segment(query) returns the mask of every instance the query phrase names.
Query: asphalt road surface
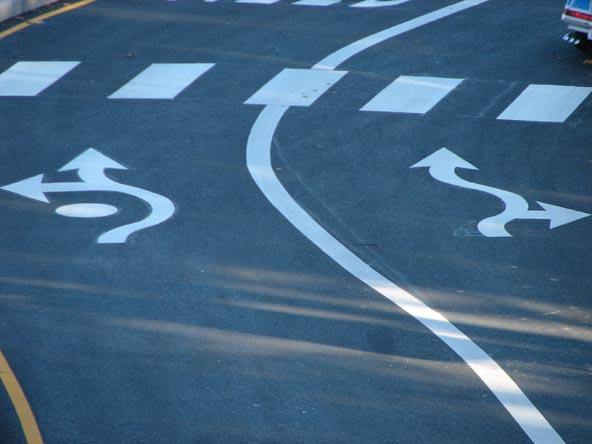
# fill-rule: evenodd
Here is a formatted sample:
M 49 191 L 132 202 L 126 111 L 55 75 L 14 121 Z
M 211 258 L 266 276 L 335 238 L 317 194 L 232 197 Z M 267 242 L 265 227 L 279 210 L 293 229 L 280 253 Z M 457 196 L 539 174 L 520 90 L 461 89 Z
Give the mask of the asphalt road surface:
M 15 379 L 4 368 L 0 398 L 0 443 L 153 443 L 592 443 L 592 143 L 592 64 L 562 40 L 561 1 L 412 0 L 404 2 L 278 2 L 98 0 L 0 39 L 0 348 Z M 16 379 L 26 402 L 14 402 Z

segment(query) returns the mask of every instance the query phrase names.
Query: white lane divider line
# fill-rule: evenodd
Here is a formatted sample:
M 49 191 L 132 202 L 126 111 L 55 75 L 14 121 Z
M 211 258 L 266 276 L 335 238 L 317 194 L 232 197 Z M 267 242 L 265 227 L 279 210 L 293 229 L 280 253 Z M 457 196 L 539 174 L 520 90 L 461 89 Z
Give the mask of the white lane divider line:
M 341 0 L 300 0 L 293 3 L 294 5 L 303 6 L 309 6 L 324 7 L 333 5 L 339 3 L 341 3 Z
M 24 61 L 16 63 L 7 70 L 0 74 L 0 96 L 36 96 L 61 78 L 77 66 L 81 62 L 75 61 L 44 61 L 38 62 Z
M 365 50 L 375 45 L 424 25 L 431 23 L 445 17 L 489 1 L 490 0 L 464 0 L 400 24 L 376 33 L 356 41 L 331 54 L 320 61 L 312 68 L 317 69 L 323 69 L 332 70 L 352 57 Z
M 365 111 L 369 111 L 423 114 L 427 113 L 463 81 L 462 79 L 430 77 L 400 76 L 377 95 L 360 110 Z
M 270 203 L 301 233 L 338 264 L 354 276 L 393 302 L 421 323 L 446 344 L 467 364 L 491 391 L 532 441 L 536 444 L 557 444 L 565 442 L 512 379 L 491 357 L 440 313 L 436 311 L 371 268 L 330 234 L 305 211 L 291 196 L 277 177 L 271 161 L 271 150 L 274 134 L 289 106 L 267 105 L 259 115 L 250 132 L 247 144 L 246 163 L 252 178 Z M 465 0 L 385 30 L 342 48 L 321 61 L 314 68 L 332 70 L 351 57 L 385 40 L 434 21 L 487 2 L 489 0 Z
M 212 63 L 160 63 L 151 65 L 124 85 L 118 90 L 109 96 L 110 99 L 173 99 L 198 78 L 214 66 Z
M 307 107 L 311 105 L 332 86 L 342 78 L 347 72 L 345 71 L 332 71 L 308 69 L 284 69 L 259 90 L 245 102 L 246 104 L 263 105 L 272 105 L 295 106 Z
M 569 117 L 592 92 L 592 88 L 588 87 L 565 86 L 555 85 L 529 85 L 512 103 L 509 107 L 498 116 L 497 120 L 506 120 L 540 122 L 564 123 Z

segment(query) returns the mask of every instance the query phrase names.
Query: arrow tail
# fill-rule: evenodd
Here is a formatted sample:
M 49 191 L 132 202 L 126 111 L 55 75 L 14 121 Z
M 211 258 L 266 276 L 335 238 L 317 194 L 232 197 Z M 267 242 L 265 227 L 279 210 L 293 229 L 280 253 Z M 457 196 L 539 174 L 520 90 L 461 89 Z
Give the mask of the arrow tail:
M 117 191 L 134 196 L 146 202 L 151 208 L 151 213 L 144 219 L 140 221 L 118 227 L 106 232 L 99 237 L 97 243 L 124 243 L 130 235 L 140 230 L 148 228 L 159 224 L 170 218 L 175 213 L 175 207 L 172 201 L 162 195 L 139 188 L 113 182 L 117 187 Z

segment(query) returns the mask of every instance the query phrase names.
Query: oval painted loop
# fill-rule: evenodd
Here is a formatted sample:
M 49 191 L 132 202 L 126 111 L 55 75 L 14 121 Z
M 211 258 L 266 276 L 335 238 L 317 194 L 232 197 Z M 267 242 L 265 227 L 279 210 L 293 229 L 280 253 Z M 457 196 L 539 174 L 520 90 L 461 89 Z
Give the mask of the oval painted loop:
M 55 210 L 56 213 L 67 217 L 90 218 L 106 217 L 114 214 L 118 212 L 118 208 L 111 205 L 95 203 L 80 203 L 78 204 L 73 204 L 61 206 Z

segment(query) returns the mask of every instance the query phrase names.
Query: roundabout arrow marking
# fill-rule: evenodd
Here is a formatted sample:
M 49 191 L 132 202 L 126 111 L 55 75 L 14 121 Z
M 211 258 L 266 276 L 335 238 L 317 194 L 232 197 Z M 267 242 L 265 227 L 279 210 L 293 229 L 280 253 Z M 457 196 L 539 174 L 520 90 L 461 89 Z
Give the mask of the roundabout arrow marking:
M 491 391 L 526 434 L 536 444 L 565 443 L 560 436 L 506 372 L 484 351 L 440 313 L 432 309 L 417 298 L 401 288 L 373 269 L 337 240 L 311 217 L 291 196 L 276 176 L 271 160 L 271 149 L 275 132 L 282 118 L 290 107 L 283 105 L 266 105 L 254 123 L 248 138 L 246 158 L 248 169 L 254 181 L 271 204 L 299 231 L 338 264 L 358 279 L 394 303 L 422 324 L 452 349 L 475 373 Z M 361 39 L 331 54 L 315 65 L 312 69 L 332 70 L 353 56 L 381 42 L 440 19 L 484 3 L 489 0 L 464 0 Z
M 96 243 L 125 243 L 130 235 L 140 230 L 154 226 L 167 220 L 173 215 L 175 208 L 173 203 L 168 198 L 144 189 L 123 184 L 110 179 L 105 173 L 105 169 L 128 169 L 92 148 L 90 148 L 58 170 L 61 171 L 77 170 L 81 182 L 59 182 L 47 183 L 43 182 L 43 173 L 3 187 L 1 189 L 35 200 L 47 203 L 51 203 L 45 193 L 86 192 L 115 192 L 127 194 L 138 198 L 146 202 L 151 208 L 150 214 L 145 218 L 137 222 L 121 226 L 108 231 L 99 236 Z
M 590 214 L 541 202 L 537 202 L 544 210 L 529 210 L 529 203 L 521 196 L 511 192 L 471 182 L 463 179 L 457 175 L 456 169 L 468 169 L 477 170 L 479 169 L 452 152 L 444 147 L 409 168 L 418 168 L 425 167 L 429 168 L 429 173 L 434 179 L 451 185 L 483 192 L 496 196 L 504 202 L 505 206 L 504 211 L 494 216 L 484 219 L 478 223 L 478 229 L 485 237 L 509 237 L 513 236 L 504 228 L 506 224 L 517 219 L 536 219 L 549 220 L 551 229 L 570 223 L 589 216 Z

